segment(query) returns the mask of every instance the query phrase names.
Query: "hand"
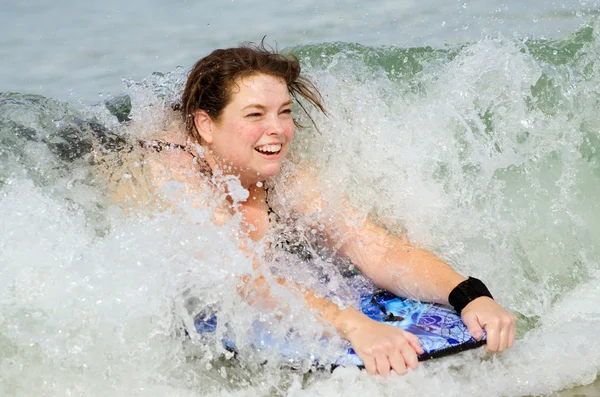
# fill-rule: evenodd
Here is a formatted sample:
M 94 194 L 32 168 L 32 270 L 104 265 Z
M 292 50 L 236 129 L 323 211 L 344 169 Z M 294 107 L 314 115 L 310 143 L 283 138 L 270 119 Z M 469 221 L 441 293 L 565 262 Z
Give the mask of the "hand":
M 479 297 L 465 306 L 461 314 L 463 320 L 474 339 L 479 340 L 483 337 L 482 329 L 485 329 L 487 336 L 486 349 L 488 353 L 502 352 L 513 345 L 516 331 L 516 319 L 514 315 L 505 309 L 492 299 L 487 297 Z
M 368 373 L 386 376 L 393 370 L 400 375 L 406 374 L 408 368 L 416 369 L 418 363 L 417 354 L 423 354 L 418 338 L 414 335 L 399 328 L 373 320 L 353 309 L 345 309 L 346 317 L 351 317 L 346 320 L 344 337 L 349 340 L 353 348 L 363 362 Z

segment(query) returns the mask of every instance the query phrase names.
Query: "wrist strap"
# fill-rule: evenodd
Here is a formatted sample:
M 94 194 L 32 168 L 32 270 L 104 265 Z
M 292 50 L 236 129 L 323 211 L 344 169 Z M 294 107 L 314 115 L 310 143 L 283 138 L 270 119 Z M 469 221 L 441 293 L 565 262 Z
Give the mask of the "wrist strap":
M 472 301 L 480 297 L 485 296 L 493 299 L 493 298 L 490 292 L 483 282 L 478 279 L 470 277 L 456 286 L 450 293 L 448 299 L 451 306 L 460 314 L 464 308 L 466 306 Z

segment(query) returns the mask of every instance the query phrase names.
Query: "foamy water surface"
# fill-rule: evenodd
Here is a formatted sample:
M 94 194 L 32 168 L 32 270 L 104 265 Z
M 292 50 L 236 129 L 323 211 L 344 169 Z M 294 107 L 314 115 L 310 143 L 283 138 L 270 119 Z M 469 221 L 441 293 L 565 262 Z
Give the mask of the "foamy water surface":
M 600 369 L 600 343 L 597 338 L 600 325 L 600 247 L 597 242 L 600 220 L 599 118 L 600 82 L 598 22 L 592 18 L 587 26 L 550 41 L 525 35 L 478 37 L 438 51 L 419 44 L 413 49 L 392 40 L 389 47 L 377 47 L 377 36 L 366 36 L 360 44 L 306 44 L 289 37 L 289 45 L 323 93 L 330 116 L 315 115 L 321 134 L 309 129 L 297 132 L 291 161 L 313 163 L 319 171 L 319 187 L 327 201 L 346 194 L 361 213 L 370 214 L 391 231 L 405 231 L 412 241 L 439 254 L 462 274 L 484 278 L 498 301 L 516 314 L 519 322 L 516 346 L 503 354 L 489 357 L 481 349 L 425 363 L 403 377 L 376 378 L 354 368 L 309 372 L 309 359 L 296 371 L 283 368 L 276 351 L 242 351 L 242 361 L 225 354 L 217 338 L 228 331 L 221 325 L 215 339 L 201 340 L 183 335 L 191 311 L 209 307 L 233 327 L 241 346 L 252 321 L 262 321 L 276 336 L 284 337 L 291 324 L 308 350 L 323 329 L 287 291 L 275 289 L 274 294 L 290 302 L 290 310 L 273 314 L 245 304 L 235 291 L 239 276 L 251 271 L 251 261 L 237 250 L 236 219 L 222 227 L 210 222 L 211 210 L 192 208 L 190 200 L 181 200 L 174 211 L 125 211 L 105 195 L 106 188 L 87 152 L 65 159 L 61 134 L 79 125 L 75 120 L 92 120 L 116 134 L 145 134 L 162 126 L 170 116 L 167 105 L 176 97 L 186 72 L 166 65 L 170 73 L 130 81 L 121 88 L 131 98 L 133 123 L 147 127 L 133 130 L 115 119 L 94 95 L 85 100 L 98 105 L 66 104 L 19 94 L 0 96 L 0 396 L 358 396 L 363 395 L 512 396 L 547 395 L 595 381 Z M 283 269 L 306 269 L 327 264 L 281 254 Z M 332 282 L 339 286 L 341 299 L 350 300 L 345 279 L 332 273 Z M 110 61 L 120 78 L 139 69 Z M 333 337 L 325 356 L 344 348 L 343 342 Z M 178 184 L 167 184 L 165 194 L 178 195 Z M 77 69 L 65 65 L 56 71 L 65 76 Z M 323 280 L 306 271 L 307 282 L 317 284 Z M 580 2 L 571 7 L 587 10 L 594 5 Z M 19 88 L 6 83 L 11 90 L 28 92 L 32 87 Z M 429 37 L 424 27 L 412 36 Z M 72 90 L 90 90 L 72 81 Z M 177 37 L 173 31 L 160 37 Z M 140 20 L 148 9 L 140 8 Z

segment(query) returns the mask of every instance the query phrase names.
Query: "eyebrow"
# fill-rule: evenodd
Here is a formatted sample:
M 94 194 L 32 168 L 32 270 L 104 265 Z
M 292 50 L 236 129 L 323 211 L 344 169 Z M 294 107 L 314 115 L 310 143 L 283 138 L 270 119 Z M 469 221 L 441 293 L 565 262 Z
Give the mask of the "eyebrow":
M 266 106 L 265 106 L 261 104 L 250 104 L 241 109 L 243 110 L 247 110 L 245 109 L 251 108 L 266 109 Z M 289 105 L 293 104 L 293 101 L 290 99 L 282 104 L 280 107 L 288 106 Z

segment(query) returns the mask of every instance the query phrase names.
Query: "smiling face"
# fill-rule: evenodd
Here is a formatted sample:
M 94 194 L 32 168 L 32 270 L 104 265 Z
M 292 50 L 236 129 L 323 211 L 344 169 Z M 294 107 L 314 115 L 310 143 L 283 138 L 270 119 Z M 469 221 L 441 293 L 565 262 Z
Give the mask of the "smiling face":
M 210 153 L 209 163 L 214 163 L 226 174 L 239 175 L 242 185 L 246 187 L 274 176 L 280 171 L 282 161 L 287 153 L 294 133 L 294 124 L 292 116 L 292 103 L 288 88 L 283 79 L 265 74 L 257 74 L 237 79 L 233 85 L 230 100 L 217 120 L 212 120 L 204 110 L 198 110 L 194 118 L 196 128 L 208 146 Z

